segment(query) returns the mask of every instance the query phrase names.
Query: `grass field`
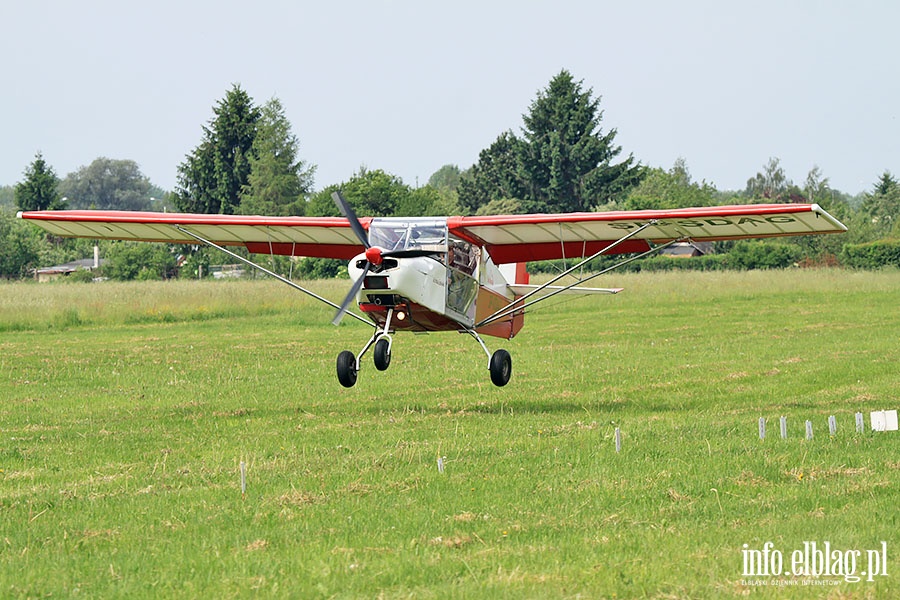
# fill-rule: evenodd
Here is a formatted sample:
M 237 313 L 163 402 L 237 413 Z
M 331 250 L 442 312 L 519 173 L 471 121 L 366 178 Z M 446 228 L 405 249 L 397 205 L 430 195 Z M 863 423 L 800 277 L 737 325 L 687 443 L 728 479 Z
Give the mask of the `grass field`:
M 882 598 L 898 587 L 900 457 L 898 433 L 854 432 L 854 412 L 900 408 L 900 272 L 787 271 L 746 273 L 622 275 L 605 281 L 627 289 L 616 297 L 588 297 L 550 306 L 530 315 L 521 334 L 512 341 L 487 340 L 492 349 L 503 346 L 513 354 L 513 379 L 505 389 L 491 386 L 483 353 L 474 341 L 460 335 L 396 336 L 390 371 L 377 373 L 368 356 L 355 389 L 340 388 L 333 361 L 343 348 L 358 352 L 370 331 L 348 319 L 339 329 L 329 325 L 331 311 L 274 282 L 193 282 L 69 285 L 0 284 L 0 597 L 192 597 L 639 598 L 776 597 L 786 590 L 791 597 Z M 860 575 L 873 556 L 887 556 L 874 577 L 791 576 L 792 558 L 812 542 L 841 552 L 842 568 Z M 781 576 L 747 576 L 745 558 L 766 544 L 783 559 Z M 341 298 L 348 282 L 324 282 L 325 296 Z M 780 416 L 788 417 L 789 439 L 777 435 Z M 759 440 L 758 418 L 768 419 L 768 437 Z M 838 434 L 828 435 L 829 415 L 837 416 Z M 246 463 L 246 494 L 241 493 L 240 462 Z M 804 440 L 804 421 L 814 425 L 814 439 Z M 614 428 L 622 431 L 622 451 L 615 452 Z

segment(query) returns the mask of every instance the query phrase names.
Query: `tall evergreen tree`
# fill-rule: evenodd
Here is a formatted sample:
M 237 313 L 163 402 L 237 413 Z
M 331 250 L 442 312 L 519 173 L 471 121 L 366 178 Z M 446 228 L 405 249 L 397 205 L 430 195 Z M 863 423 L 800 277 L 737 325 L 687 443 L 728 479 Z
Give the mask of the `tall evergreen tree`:
M 250 172 L 248 183 L 244 186 L 240 209 L 241 214 L 256 214 L 277 216 L 300 215 L 305 214 L 306 195 L 312 191 L 315 166 L 310 166 L 298 158 L 299 140 L 291 131 L 291 126 L 278 99 L 273 97 L 262 107 L 260 119 L 257 125 L 257 132 L 249 158 Z
M 900 221 L 900 185 L 889 171 L 885 171 L 880 177 L 871 194 L 867 194 L 861 206 L 861 210 L 869 219 L 877 235 L 888 236 L 896 232 L 897 225 Z
M 564 70 L 551 80 L 547 88 L 540 92 L 524 118 L 524 142 L 520 159 L 520 175 L 527 187 L 530 209 L 557 212 L 586 211 L 597 205 L 619 199 L 634 185 L 640 181 L 642 172 L 631 155 L 616 164 L 611 163 L 623 150 L 614 143 L 616 128 L 604 133 L 600 127 L 604 112 L 599 108 L 600 97 L 592 98 L 592 90 L 583 90 L 581 81 L 576 81 L 568 71 Z
M 622 149 L 614 143 L 617 131 L 602 132 L 601 125 L 603 114 L 599 107 L 600 101 L 567 71 L 563 70 L 551 80 L 547 88 L 540 92 L 524 116 L 523 139 L 507 131 L 489 148 L 480 154 L 478 163 L 462 177 L 459 187 L 459 202 L 464 209 L 474 212 L 491 201 L 507 198 L 520 200 L 523 208 L 530 211 L 557 212 L 588 211 L 599 205 L 622 200 L 627 192 L 642 179 L 643 171 L 631 155 L 614 164 Z
M 15 201 L 19 208 L 24 211 L 43 210 L 57 210 L 65 207 L 65 203 L 60 197 L 58 191 L 59 179 L 52 168 L 46 162 L 39 151 L 34 160 L 24 171 L 25 180 L 15 185 Z
M 181 210 L 187 212 L 233 214 L 239 207 L 244 186 L 249 184 L 253 146 L 261 113 L 247 93 L 237 83 L 213 109 L 215 116 L 203 130 L 203 139 L 198 147 L 179 165 L 175 199 L 176 206 Z

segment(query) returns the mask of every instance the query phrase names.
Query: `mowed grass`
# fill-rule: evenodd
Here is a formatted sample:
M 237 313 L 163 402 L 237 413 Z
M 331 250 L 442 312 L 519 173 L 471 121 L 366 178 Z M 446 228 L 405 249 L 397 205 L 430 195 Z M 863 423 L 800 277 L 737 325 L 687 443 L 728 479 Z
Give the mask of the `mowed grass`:
M 0 596 L 19 597 L 542 597 L 632 598 L 773 597 L 793 581 L 791 597 L 879 598 L 896 589 L 900 551 L 898 434 L 854 431 L 854 412 L 900 409 L 900 272 L 858 273 L 839 271 L 618 275 L 604 281 L 627 289 L 617 296 L 568 299 L 530 314 L 524 330 L 512 341 L 487 338 L 490 348 L 506 347 L 513 355 L 514 375 L 506 389 L 491 385 L 483 351 L 466 335 L 395 336 L 391 369 L 378 373 L 367 356 L 356 388 L 345 390 L 336 381 L 334 359 L 343 348 L 358 352 L 371 330 L 347 319 L 338 329 L 330 325 L 330 311 L 276 281 L 0 286 Z M 856 573 L 866 569 L 865 551 L 887 545 L 887 575 L 853 583 L 840 578 L 790 576 L 791 551 L 828 541 L 833 549 L 863 551 Z M 767 541 L 784 554 L 785 577 L 745 577 L 742 549 L 761 549 Z M 326 296 L 339 300 L 349 283 L 319 283 Z M 788 417 L 789 438 L 779 439 L 778 418 Z M 758 437 L 758 418 L 768 419 L 768 438 Z M 838 434 L 828 436 L 827 416 L 837 417 Z M 615 453 L 614 428 L 622 431 L 622 452 Z M 240 462 L 246 463 L 246 494 L 241 493 Z M 804 440 L 805 420 L 813 422 L 814 439 Z

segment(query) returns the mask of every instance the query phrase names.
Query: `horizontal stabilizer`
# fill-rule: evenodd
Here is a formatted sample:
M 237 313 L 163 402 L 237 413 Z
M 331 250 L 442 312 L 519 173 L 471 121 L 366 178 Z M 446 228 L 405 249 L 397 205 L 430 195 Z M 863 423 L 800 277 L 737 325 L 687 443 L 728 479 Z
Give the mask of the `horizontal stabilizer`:
M 594 288 L 572 287 L 567 288 L 564 286 L 545 286 L 518 284 L 510 284 L 508 288 L 517 295 L 523 295 L 538 289 L 542 291 L 555 292 L 555 294 L 575 294 L 580 295 L 603 294 L 615 294 L 623 290 L 623 288 Z

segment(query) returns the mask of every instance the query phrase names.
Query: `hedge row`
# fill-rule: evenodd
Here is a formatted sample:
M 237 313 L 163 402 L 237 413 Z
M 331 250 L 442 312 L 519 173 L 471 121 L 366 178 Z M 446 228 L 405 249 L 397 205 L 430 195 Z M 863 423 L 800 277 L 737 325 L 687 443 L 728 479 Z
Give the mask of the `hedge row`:
M 880 240 L 862 244 L 848 244 L 844 246 L 840 256 L 842 265 L 852 268 L 861 269 L 877 269 L 889 266 L 900 267 L 900 240 Z
M 698 271 L 740 270 L 786 268 L 796 265 L 802 256 L 802 251 L 798 246 L 760 241 L 738 242 L 729 252 L 721 254 L 710 254 L 691 258 L 659 256 L 638 260 L 621 267 L 620 271 L 633 272 L 646 271 L 650 272 L 683 270 Z M 561 269 L 561 261 L 530 262 L 527 269 L 532 273 L 556 273 Z M 595 272 L 608 267 L 620 261 L 622 257 L 603 257 L 591 262 L 586 269 Z M 570 267 L 577 263 L 574 261 L 568 261 Z

